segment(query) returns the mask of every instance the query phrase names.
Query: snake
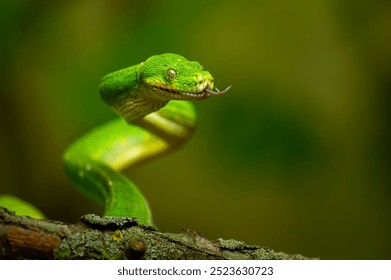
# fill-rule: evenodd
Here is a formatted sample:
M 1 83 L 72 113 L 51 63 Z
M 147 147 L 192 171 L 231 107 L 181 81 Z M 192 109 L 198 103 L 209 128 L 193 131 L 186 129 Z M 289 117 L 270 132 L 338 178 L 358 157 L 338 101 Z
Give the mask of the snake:
M 221 91 L 214 86 L 214 78 L 198 61 L 190 61 L 181 55 L 170 53 L 165 53 L 149 57 L 143 62 L 108 74 L 103 77 L 99 89 L 102 100 L 120 116 L 93 129 L 71 144 L 64 153 L 64 159 L 65 171 L 76 189 L 103 206 L 104 210 L 103 216 L 128 217 L 136 217 L 140 223 L 149 225 L 153 223 L 151 210 L 146 199 L 137 186 L 126 177 L 121 171 L 126 168 L 130 168 L 172 151 L 184 144 L 194 132 L 197 115 L 192 101 L 206 100 L 211 96 L 218 96 L 227 92 L 230 86 Z

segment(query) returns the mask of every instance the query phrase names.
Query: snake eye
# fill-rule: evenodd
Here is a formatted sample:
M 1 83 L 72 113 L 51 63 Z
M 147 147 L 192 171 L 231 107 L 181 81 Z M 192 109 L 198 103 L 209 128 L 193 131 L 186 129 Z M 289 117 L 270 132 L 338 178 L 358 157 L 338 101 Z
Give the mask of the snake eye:
M 176 72 L 175 70 L 170 68 L 170 70 L 169 68 L 166 72 L 166 77 L 168 80 L 172 80 L 176 78 Z

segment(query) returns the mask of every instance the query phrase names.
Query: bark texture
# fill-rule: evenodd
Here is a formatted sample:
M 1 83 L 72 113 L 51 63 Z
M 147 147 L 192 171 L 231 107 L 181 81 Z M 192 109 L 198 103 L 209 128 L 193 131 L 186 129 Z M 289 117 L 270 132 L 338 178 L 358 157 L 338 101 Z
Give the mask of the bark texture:
M 167 233 L 159 232 L 155 227 L 139 225 L 136 219 L 112 217 L 102 218 L 92 214 L 83 216 L 80 223 L 68 224 L 57 221 L 45 220 L 39 220 L 24 216 L 17 216 L 5 208 L 0 207 L 0 259 L 145 259 L 152 260 L 161 259 L 165 260 L 174 259 L 206 259 L 210 260 L 221 259 L 252 259 L 267 260 L 290 259 L 307 259 L 300 255 L 291 255 L 274 251 L 260 246 L 248 245 L 241 241 L 220 239 L 212 241 L 205 238 L 198 232 L 184 229 L 179 233 Z

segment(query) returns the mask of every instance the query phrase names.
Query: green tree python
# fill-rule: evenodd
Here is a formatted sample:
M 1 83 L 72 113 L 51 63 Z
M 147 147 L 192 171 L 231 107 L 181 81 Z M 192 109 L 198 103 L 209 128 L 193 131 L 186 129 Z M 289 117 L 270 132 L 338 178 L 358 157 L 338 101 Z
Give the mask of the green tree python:
M 122 117 L 113 120 L 94 129 L 75 142 L 66 150 L 64 155 L 65 169 L 69 177 L 77 189 L 100 204 L 104 206 L 104 216 L 137 217 L 142 224 L 152 224 L 151 212 L 146 199 L 135 185 L 119 171 L 128 168 L 173 150 L 185 142 L 191 135 L 195 126 L 196 114 L 193 105 L 190 101 L 204 100 L 213 95 L 220 95 L 226 92 L 230 87 L 220 92 L 214 85 L 214 80 L 211 74 L 207 71 L 196 61 L 189 61 L 181 55 L 167 53 L 150 57 L 144 62 L 109 74 L 103 77 L 100 87 L 100 94 L 104 102 Z M 1 196 L 0 204 L 15 210 L 18 215 L 18 207 L 24 207 L 23 212 L 39 218 L 42 216 L 39 211 L 20 200 L 11 196 Z

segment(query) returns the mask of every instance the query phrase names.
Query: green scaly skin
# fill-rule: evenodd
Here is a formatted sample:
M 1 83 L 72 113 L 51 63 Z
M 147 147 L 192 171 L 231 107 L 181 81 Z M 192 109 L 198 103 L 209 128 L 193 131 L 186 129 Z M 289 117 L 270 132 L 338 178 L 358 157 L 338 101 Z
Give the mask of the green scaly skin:
M 214 80 L 210 73 L 204 70 L 198 62 L 190 61 L 179 55 L 167 53 L 150 57 L 143 63 L 108 74 L 104 77 L 100 86 L 101 97 L 108 105 L 121 115 L 124 119 L 117 119 L 94 130 L 72 145 L 65 153 L 65 165 L 68 174 L 78 189 L 105 207 L 104 216 L 116 216 L 137 217 L 142 224 L 152 224 L 151 213 L 146 200 L 137 187 L 119 172 L 123 167 L 130 167 L 160 155 L 181 145 L 192 134 L 196 119 L 196 115 L 193 105 L 188 100 L 205 100 L 212 94 L 221 94 L 217 91 L 211 92 L 214 88 Z
M 114 216 L 137 217 L 142 224 L 152 224 L 151 212 L 146 199 L 135 185 L 119 172 L 124 168 L 133 166 L 177 148 L 191 136 L 195 124 L 196 114 L 193 106 L 189 100 L 195 101 L 207 99 L 211 95 L 218 95 L 223 93 L 214 88 L 214 80 L 210 73 L 204 70 L 198 62 L 190 61 L 179 55 L 167 53 L 153 56 L 142 63 L 109 74 L 104 77 L 100 86 L 101 99 L 123 117 L 114 120 L 95 129 L 85 135 L 70 146 L 65 153 L 64 157 L 66 172 L 76 187 L 83 193 L 105 207 L 104 216 Z

